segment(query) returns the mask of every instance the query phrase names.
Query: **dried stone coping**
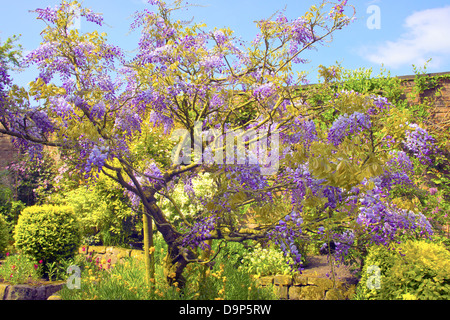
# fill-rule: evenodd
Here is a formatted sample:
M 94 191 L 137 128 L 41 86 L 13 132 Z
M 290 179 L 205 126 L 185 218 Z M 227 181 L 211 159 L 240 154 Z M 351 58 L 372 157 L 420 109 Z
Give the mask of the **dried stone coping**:
M 264 286 L 273 285 L 275 292 L 280 299 L 289 300 L 340 300 L 351 299 L 355 291 L 355 285 L 349 285 L 343 282 L 336 280 L 334 285 L 331 279 L 314 276 L 310 274 L 296 274 L 294 275 L 277 275 L 260 277 L 258 280 L 259 285 Z
M 0 283 L 0 300 L 46 300 L 55 293 L 62 289 L 62 287 L 67 283 L 64 281 L 46 281 L 38 285 L 16 284 L 14 285 L 6 283 Z

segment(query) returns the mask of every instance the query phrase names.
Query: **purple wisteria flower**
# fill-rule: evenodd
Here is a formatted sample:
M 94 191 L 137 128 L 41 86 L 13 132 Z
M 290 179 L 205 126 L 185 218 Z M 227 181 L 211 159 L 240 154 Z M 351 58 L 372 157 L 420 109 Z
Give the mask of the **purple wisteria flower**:
M 108 157 L 109 151 L 109 147 L 101 146 L 94 145 L 87 160 L 87 162 L 85 168 L 85 173 L 89 173 L 94 166 L 98 168 L 98 172 L 100 172 L 104 165 Z
M 374 107 L 369 108 L 368 113 L 369 114 L 371 115 L 379 113 L 381 111 L 385 110 L 389 110 L 392 106 L 392 105 L 388 100 L 386 97 L 378 96 L 372 96 Z
M 301 254 L 296 246 L 295 241 L 302 233 L 302 228 L 303 220 L 299 212 L 294 210 L 288 214 L 282 219 L 278 223 L 268 234 L 269 239 L 273 241 L 282 250 L 285 257 L 291 257 L 293 261 L 293 265 L 291 265 L 291 268 L 300 271 L 302 270 L 301 263 Z
M 206 71 L 210 71 L 211 70 L 220 72 L 222 67 L 226 65 L 225 64 L 223 61 L 221 56 L 217 55 L 213 55 L 208 57 L 207 57 L 200 62 L 200 65 L 205 68 Z
M 91 111 L 91 115 L 90 113 L 92 119 L 100 119 L 105 115 L 106 109 L 105 103 L 102 101 L 100 101 L 92 107 Z
M 347 136 L 361 132 L 370 128 L 371 126 L 370 116 L 363 114 L 359 112 L 356 112 L 350 115 L 340 115 L 338 119 L 334 121 L 328 133 L 328 139 L 334 146 L 338 146 L 343 140 Z
M 303 18 L 301 17 L 294 20 L 290 23 L 291 30 L 293 42 L 299 44 L 304 45 L 314 40 L 314 37 L 307 25 L 307 21 Z
M 324 242 L 320 250 L 321 253 L 333 253 L 335 260 L 339 262 L 344 263 L 355 240 L 355 233 L 351 230 L 346 230 L 341 233 L 332 233 L 331 237 L 330 246 L 331 250 L 328 250 L 328 242 Z M 322 236 L 319 240 L 326 241 L 326 239 L 323 226 L 319 228 L 323 229 L 317 233 Z
M 219 45 L 224 45 L 225 43 L 228 39 L 226 35 L 220 30 L 218 30 L 213 33 L 213 37 Z
M 85 9 L 80 15 L 85 17 L 87 21 L 92 22 L 100 26 L 102 26 L 103 22 L 103 18 L 101 14 L 94 13 L 94 12 L 89 9 Z
M 380 244 L 387 245 L 397 237 L 400 232 L 417 232 L 421 235 L 429 235 L 433 234 L 432 227 L 422 213 L 416 214 L 414 212 L 388 205 L 385 201 L 382 201 L 382 193 L 373 193 L 365 195 L 361 200 L 360 212 L 357 218 L 356 222 L 365 228 L 367 233 L 370 237 L 369 241 L 374 244 Z
M 272 83 L 267 83 L 260 85 L 254 89 L 253 95 L 258 98 L 261 99 L 265 99 L 275 94 L 276 93 L 276 89 L 274 84 Z
M 147 177 L 150 184 L 155 187 L 164 183 L 162 179 L 163 179 L 163 175 L 161 171 L 157 165 L 153 162 L 148 166 L 148 167 L 144 173 Z
M 413 184 L 412 178 L 414 174 L 414 165 L 409 157 L 405 152 L 401 151 L 396 151 L 398 152 L 391 151 L 390 154 L 393 157 L 387 161 L 385 165 L 383 174 L 379 177 L 373 179 L 376 185 L 380 188 L 385 188 L 389 190 L 395 185 L 412 186 Z
M 159 112 L 153 111 L 150 113 L 150 117 L 149 119 L 150 123 L 153 123 L 155 127 L 158 126 L 162 126 L 164 129 L 164 133 L 166 134 L 173 128 L 174 124 L 173 118 L 167 116 Z
M 436 150 L 435 144 L 435 139 L 424 129 L 420 127 L 416 124 L 409 124 L 409 127 L 414 130 L 406 130 L 406 137 L 404 143 L 405 149 L 419 159 L 422 164 L 432 164 L 432 160 L 431 158 L 434 154 Z
M 348 255 L 349 251 L 355 240 L 355 236 L 352 230 L 347 230 L 340 234 L 336 234 L 333 236 L 333 240 L 335 244 L 335 259 L 343 263 L 345 259 Z
M 284 143 L 291 144 L 296 144 L 301 143 L 305 146 L 310 146 L 312 142 L 318 140 L 317 132 L 315 122 L 312 120 L 307 120 L 297 117 L 291 125 L 293 133 L 291 134 L 283 134 L 282 137 Z
M 40 19 L 45 20 L 52 23 L 55 23 L 57 19 L 57 12 L 58 8 L 56 5 L 55 8 L 48 7 L 43 9 L 41 9 L 39 8 L 34 11 L 38 13 L 38 17 L 36 18 Z
M 188 232 L 184 236 L 182 242 L 182 246 L 186 248 L 189 247 L 192 249 L 199 247 L 203 250 L 210 249 L 210 246 L 204 242 L 209 237 L 211 236 L 211 232 L 215 229 L 218 222 L 221 219 L 215 215 L 208 217 L 198 218 L 191 228 L 190 227 Z

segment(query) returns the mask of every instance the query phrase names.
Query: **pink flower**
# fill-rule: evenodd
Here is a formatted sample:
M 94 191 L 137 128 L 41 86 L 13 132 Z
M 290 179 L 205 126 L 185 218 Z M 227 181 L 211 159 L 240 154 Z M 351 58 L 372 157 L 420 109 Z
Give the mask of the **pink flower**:
M 6 256 L 9 256 L 11 254 L 8 252 L 7 251 Z
M 34 264 L 34 268 L 37 269 L 38 267 L 38 265 L 36 264 Z
M 438 190 L 436 189 L 438 188 L 430 188 L 429 191 L 430 195 L 432 195 L 436 194 Z
M 39 264 L 42 264 L 43 262 L 42 258 L 40 261 L 39 259 Z

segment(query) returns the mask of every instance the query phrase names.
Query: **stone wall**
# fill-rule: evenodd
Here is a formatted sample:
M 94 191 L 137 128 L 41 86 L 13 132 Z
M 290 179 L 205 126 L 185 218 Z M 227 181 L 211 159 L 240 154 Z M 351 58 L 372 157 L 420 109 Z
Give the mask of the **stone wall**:
M 336 280 L 334 285 L 331 279 L 319 277 L 306 273 L 291 275 L 279 275 L 262 277 L 258 279 L 261 286 L 273 285 L 275 292 L 280 299 L 287 300 L 342 300 L 351 299 L 355 292 L 356 286 L 347 284 Z
M 100 263 L 102 260 L 109 261 L 108 263 L 112 265 L 117 263 L 122 258 L 130 257 L 138 259 L 143 259 L 143 250 L 121 248 L 109 246 L 83 246 L 79 248 L 79 254 L 85 255 L 87 256 L 91 256 L 93 260 L 98 260 Z

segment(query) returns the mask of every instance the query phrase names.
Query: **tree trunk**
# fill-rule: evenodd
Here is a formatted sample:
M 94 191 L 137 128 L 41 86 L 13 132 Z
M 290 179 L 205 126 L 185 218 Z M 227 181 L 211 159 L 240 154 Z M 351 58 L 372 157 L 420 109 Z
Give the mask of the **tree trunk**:
M 190 250 L 181 246 L 182 235 L 175 229 L 171 223 L 167 221 L 163 213 L 156 203 L 154 197 L 150 198 L 145 206 L 148 214 L 154 219 L 157 230 L 161 233 L 168 247 L 168 252 L 165 259 L 164 273 L 170 285 L 174 285 L 176 283 L 179 288 L 183 288 L 186 281 L 182 274 L 185 268 L 189 263 L 197 260 L 197 256 Z

